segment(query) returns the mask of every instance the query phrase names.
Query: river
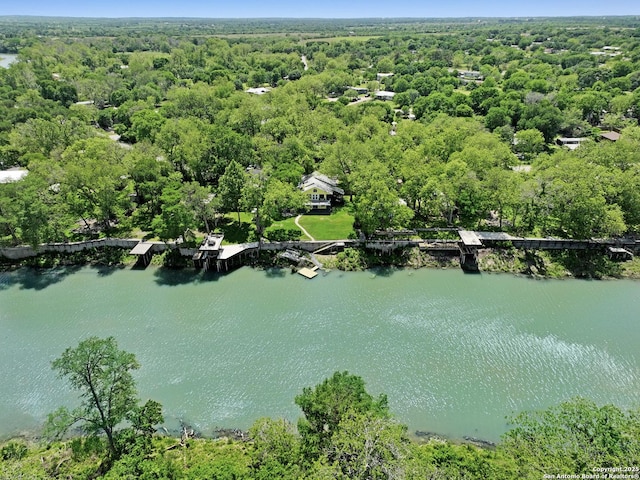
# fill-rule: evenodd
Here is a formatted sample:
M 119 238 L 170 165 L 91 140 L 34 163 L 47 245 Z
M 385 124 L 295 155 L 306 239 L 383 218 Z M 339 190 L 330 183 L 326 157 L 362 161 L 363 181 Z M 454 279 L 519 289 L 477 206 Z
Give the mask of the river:
M 13 63 L 17 61 L 17 54 L 12 54 L 0 53 L 0 68 L 7 68 L 9 67 L 11 63 Z
M 80 268 L 35 272 L 25 269 L 0 275 L 0 436 L 36 428 L 51 410 L 76 398 L 64 381 L 56 378 L 49 365 L 64 349 L 89 336 L 115 336 L 121 348 L 135 353 L 142 367 L 135 374 L 142 399 L 153 398 L 163 403 L 168 426 L 175 426 L 180 419 L 209 435 L 215 427 L 247 428 L 260 416 L 299 418 L 300 412 L 293 399 L 306 386 L 313 386 L 339 369 L 363 376 L 370 393 L 387 393 L 392 412 L 412 430 L 437 432 L 458 438 L 467 435 L 495 441 L 508 428 L 504 417 L 523 410 L 543 408 L 578 395 L 627 408 L 640 405 L 640 282 L 630 281 L 535 280 L 505 275 L 467 275 L 457 270 L 382 270 L 354 273 L 331 272 L 309 281 L 286 270 L 257 271 L 246 267 L 225 275 L 169 271 L 151 267 L 144 270 Z

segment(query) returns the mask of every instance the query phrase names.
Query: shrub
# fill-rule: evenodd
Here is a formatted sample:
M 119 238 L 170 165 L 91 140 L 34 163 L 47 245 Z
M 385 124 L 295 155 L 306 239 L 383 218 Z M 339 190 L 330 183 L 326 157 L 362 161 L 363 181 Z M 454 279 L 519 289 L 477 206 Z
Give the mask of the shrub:
M 18 460 L 22 459 L 26 456 L 28 451 L 27 446 L 21 443 L 17 442 L 11 442 L 6 445 L 0 450 L 0 454 L 3 460 Z

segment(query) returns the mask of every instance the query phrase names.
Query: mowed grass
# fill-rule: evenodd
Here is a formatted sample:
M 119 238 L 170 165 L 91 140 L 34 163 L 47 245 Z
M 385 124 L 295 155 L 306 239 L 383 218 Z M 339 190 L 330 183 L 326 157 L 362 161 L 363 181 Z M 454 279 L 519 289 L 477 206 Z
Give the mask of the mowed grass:
M 224 233 L 223 245 L 243 243 L 247 242 L 251 231 L 256 230 L 252 222 L 252 214 L 241 211 L 240 216 L 241 223 L 238 225 L 238 217 L 237 213 L 229 213 L 219 220 L 214 232 Z
M 300 231 L 300 240 L 310 240 L 298 227 L 295 223 L 295 217 L 291 217 L 275 222 L 269 227 L 270 229 L 275 228 L 294 229 Z
M 239 226 L 237 213 L 228 213 L 219 221 L 215 232 L 224 233 L 225 237 L 222 244 L 232 244 L 245 243 L 249 241 L 250 232 L 255 232 L 255 226 L 253 223 L 253 215 L 246 212 L 240 212 L 240 218 L 241 222 Z M 292 217 L 280 221 L 274 222 L 269 228 L 278 228 L 295 229 L 301 232 L 301 240 L 309 240 L 295 224 L 295 219 Z
M 347 239 L 353 232 L 353 217 L 348 206 L 335 209 L 331 215 L 303 215 L 300 219 L 300 224 L 317 240 L 338 240 Z M 236 213 L 229 213 L 219 220 L 218 225 L 215 231 L 225 235 L 223 244 L 247 243 L 250 233 L 256 229 L 252 222 L 252 215 L 241 211 L 241 222 L 239 226 Z M 269 228 L 276 228 L 295 229 L 301 232 L 300 240 L 311 240 L 295 225 L 295 217 L 290 217 L 273 223 Z
M 308 38 L 301 40 L 301 43 L 322 42 L 334 43 L 343 41 L 360 42 L 365 42 L 371 39 L 374 39 L 382 37 L 379 35 L 357 35 L 352 36 L 331 36 L 323 37 L 319 36 Z
M 332 215 L 304 215 L 300 218 L 299 223 L 303 227 L 317 240 L 338 240 L 347 239 L 354 232 L 353 225 L 354 220 L 353 216 L 349 211 L 348 207 L 343 207 L 333 211 Z

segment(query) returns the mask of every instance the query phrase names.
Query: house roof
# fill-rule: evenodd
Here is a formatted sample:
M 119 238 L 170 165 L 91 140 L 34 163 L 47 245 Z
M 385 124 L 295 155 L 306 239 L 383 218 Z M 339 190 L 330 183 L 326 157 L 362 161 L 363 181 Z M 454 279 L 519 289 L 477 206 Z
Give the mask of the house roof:
M 0 183 L 8 183 L 18 181 L 27 176 L 29 170 L 18 168 L 11 168 L 11 169 L 0 171 Z
M 563 138 L 558 138 L 557 142 L 570 150 L 574 150 L 580 146 L 582 142 L 586 141 L 587 139 L 588 138 L 579 137 L 575 138 L 571 137 L 561 137 Z
M 392 98 L 395 96 L 395 92 L 387 91 L 380 90 L 375 92 L 376 97 L 381 98 Z
M 601 137 L 611 141 L 616 141 L 620 139 L 621 135 L 620 133 L 614 131 L 611 131 L 607 132 L 602 132 L 600 135 Z
M 153 247 L 153 243 L 145 242 L 139 242 L 139 243 L 135 245 L 131 251 L 128 253 L 131 255 L 146 255 Z
M 317 188 L 330 193 L 344 195 L 344 190 L 338 187 L 337 186 L 337 181 L 317 172 L 315 172 L 309 175 L 303 176 L 302 180 L 299 186 L 305 192 L 313 188 Z
M 262 87 L 258 87 L 256 88 L 249 88 L 245 91 L 248 93 L 250 93 L 258 95 L 262 95 L 269 92 L 271 90 L 268 88 Z

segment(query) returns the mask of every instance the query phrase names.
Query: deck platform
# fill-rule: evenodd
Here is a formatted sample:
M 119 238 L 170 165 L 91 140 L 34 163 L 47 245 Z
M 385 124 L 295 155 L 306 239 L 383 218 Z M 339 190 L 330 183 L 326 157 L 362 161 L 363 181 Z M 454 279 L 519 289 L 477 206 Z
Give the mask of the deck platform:
M 299 270 L 298 269 L 298 273 L 308 279 L 312 279 L 318 275 L 317 268 L 317 267 L 312 268 L 314 269 L 307 268 L 303 268 Z
M 460 230 L 458 233 L 461 239 L 464 246 L 467 247 L 482 247 L 482 242 L 476 233 L 476 232 L 472 231 Z

